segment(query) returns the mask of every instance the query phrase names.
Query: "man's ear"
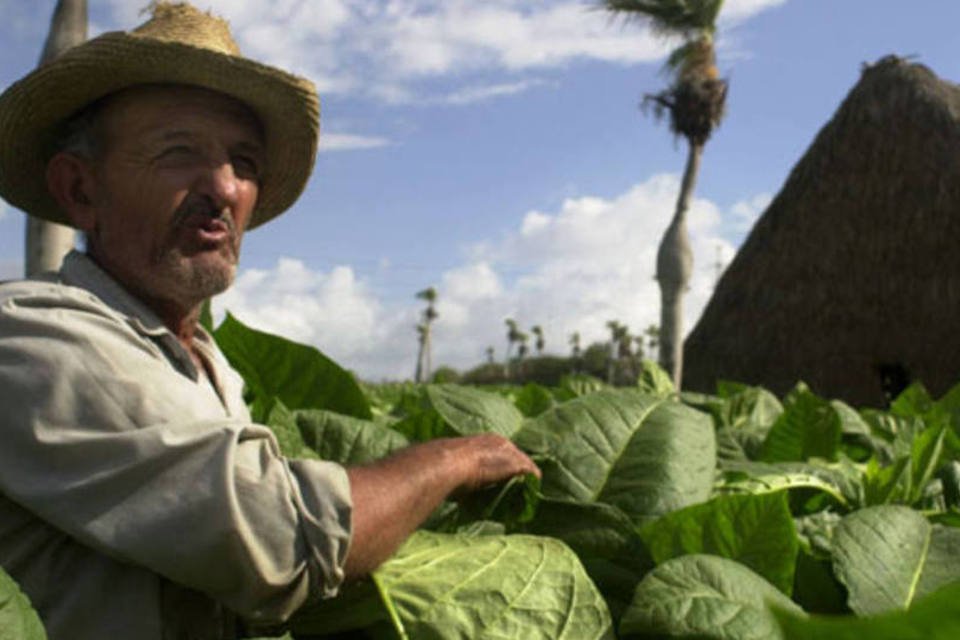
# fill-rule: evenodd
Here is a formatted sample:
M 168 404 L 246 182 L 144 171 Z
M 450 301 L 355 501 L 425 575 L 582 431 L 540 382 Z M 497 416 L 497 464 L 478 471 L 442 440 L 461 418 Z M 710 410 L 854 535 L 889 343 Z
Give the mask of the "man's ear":
M 46 178 L 48 190 L 75 227 L 85 232 L 92 232 L 96 223 L 94 206 L 96 184 L 91 162 L 68 152 L 59 152 L 52 157 L 47 165 Z

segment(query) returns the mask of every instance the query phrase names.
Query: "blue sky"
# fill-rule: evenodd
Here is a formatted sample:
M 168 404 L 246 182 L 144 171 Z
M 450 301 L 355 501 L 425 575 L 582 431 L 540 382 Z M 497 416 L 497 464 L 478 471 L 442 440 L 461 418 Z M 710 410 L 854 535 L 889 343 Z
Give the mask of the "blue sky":
M 661 64 L 670 44 L 653 39 L 642 25 L 613 20 L 579 0 L 223 0 L 199 2 L 231 21 L 244 53 L 311 77 L 321 89 L 323 136 L 315 173 L 301 201 L 283 217 L 246 237 L 238 284 L 215 302 L 250 323 L 314 345 L 368 379 L 411 376 L 416 349 L 417 291 L 433 284 L 440 292 L 434 361 L 464 368 L 480 362 L 488 345 L 503 357 L 506 317 L 545 328 L 548 351 L 566 352 L 568 334 L 579 330 L 587 341 L 604 337 L 606 320 L 618 319 L 637 332 L 658 319 L 658 291 L 652 277 L 655 248 L 672 210 L 686 149 L 665 128 L 636 109 L 643 94 L 662 88 Z M 697 269 L 685 307 L 689 331 L 711 292 L 719 261 L 727 264 L 754 220 L 858 78 L 861 64 L 891 53 L 915 57 L 945 79 L 960 79 L 960 53 L 955 34 L 960 5 L 947 1 L 919 0 L 908 7 L 888 0 L 727 0 L 719 30 L 720 70 L 731 81 L 727 117 L 707 147 L 690 221 Z M 1 88 L 16 80 L 35 65 L 54 0 L 0 0 Z M 0 277 L 20 273 L 23 253 L 23 215 L 0 203 Z M 89 0 L 93 33 L 135 26 L 143 1 Z

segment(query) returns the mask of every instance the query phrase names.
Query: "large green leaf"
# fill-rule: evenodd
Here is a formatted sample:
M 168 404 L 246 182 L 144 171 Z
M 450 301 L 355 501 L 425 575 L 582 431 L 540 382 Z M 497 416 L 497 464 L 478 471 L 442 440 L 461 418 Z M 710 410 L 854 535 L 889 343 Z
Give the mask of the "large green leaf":
M 360 382 L 361 388 L 365 395 L 375 417 L 389 416 L 400 417 L 406 415 L 405 408 L 411 404 L 416 404 L 420 393 L 420 388 L 417 384 L 410 382 L 384 382 L 380 383 Z
M 608 385 L 598 378 L 589 375 L 580 373 L 567 375 L 561 378 L 558 389 L 558 394 L 560 399 L 567 399 L 588 395 L 609 387 Z
M 32 607 L 28 598 L 9 575 L 0 568 L 0 640 L 46 640 L 46 634 L 42 624 L 37 614 Z
M 515 405 L 525 417 L 535 417 L 554 407 L 557 403 L 553 395 L 548 389 L 540 385 L 533 383 L 528 383 L 513 394 L 513 401 Z
M 305 445 L 315 452 L 323 459 L 346 465 L 355 465 L 368 463 L 385 457 L 397 450 L 408 446 L 409 442 L 402 434 L 373 422 L 322 410 L 302 410 L 291 412 L 290 416 L 302 438 Z
M 861 504 L 863 491 L 858 473 L 855 468 L 841 464 L 783 462 L 779 463 L 733 462 L 724 462 L 723 471 L 714 489 L 720 494 L 737 493 L 764 494 L 783 490 L 816 490 L 829 495 L 841 505 L 845 507 Z
M 795 461 L 802 462 L 814 457 L 834 461 L 839 451 L 843 429 L 843 422 L 837 408 L 828 401 L 816 396 L 804 385 L 800 384 L 788 396 L 783 414 L 777 419 L 762 446 L 761 459 L 767 462 L 782 462 Z
M 908 608 L 916 599 L 960 578 L 960 530 L 931 524 L 918 512 L 899 506 L 880 506 L 860 510 L 844 518 L 835 530 L 833 537 L 834 566 L 837 576 L 848 588 L 850 609 L 860 615 L 879 614 L 890 610 Z
M 547 499 L 542 499 L 538 505 L 536 517 L 525 529 L 530 533 L 554 537 L 562 540 L 582 557 L 627 558 L 626 562 L 639 570 L 653 568 L 641 556 L 644 552 L 637 529 L 629 517 L 618 508 L 602 503 L 589 504 Z
M 282 454 L 289 458 L 318 458 L 318 453 L 305 443 L 297 422 L 295 413 L 287 408 L 279 399 L 273 398 L 265 407 L 257 410 L 263 415 L 262 422 L 272 430 L 278 442 Z
M 519 429 L 525 416 L 503 395 L 465 386 L 446 384 L 425 386 L 419 411 L 392 426 L 411 440 L 426 441 L 441 437 L 470 435 L 491 432 L 510 437 Z
M 467 435 L 491 432 L 510 437 L 519 429 L 524 419 L 523 415 L 507 397 L 470 387 L 448 384 L 450 385 L 431 385 L 427 387 L 427 396 L 434 410 L 438 412 L 456 435 Z
M 536 516 L 525 528 L 527 532 L 557 538 L 566 543 L 580 558 L 591 578 L 603 594 L 614 618 L 618 619 L 628 604 L 633 591 L 642 576 L 654 566 L 642 542 L 635 526 L 628 516 L 615 507 L 601 503 L 586 504 L 555 500 L 543 499 L 538 505 Z
M 533 519 L 538 510 L 541 499 L 539 478 L 532 474 L 528 474 L 521 476 L 516 476 L 503 483 L 479 489 L 459 498 L 450 521 L 442 523 L 442 527 L 433 530 L 445 532 L 459 532 L 461 528 L 480 521 L 495 522 L 502 525 L 510 532 L 518 531 Z
M 851 616 L 841 617 L 819 617 L 803 618 L 788 614 L 778 614 L 784 640 L 955 640 L 960 637 L 960 583 L 953 583 L 919 600 L 907 611 L 901 611 L 865 618 Z
M 420 640 L 455 638 L 487 639 L 501 638 L 590 640 L 613 637 L 610 618 L 606 605 L 574 553 L 562 543 L 550 538 L 527 536 L 450 536 L 421 532 L 414 535 L 393 558 L 376 571 L 375 578 L 394 621 L 408 638 Z
M 717 431 L 718 460 L 754 460 L 758 458 L 764 441 L 772 426 L 783 412 L 783 406 L 773 394 L 762 388 L 721 381 L 718 385 L 718 396 L 683 394 L 684 402 L 712 415 Z
M 747 427 L 737 429 L 729 427 L 722 427 L 717 430 L 716 436 L 717 440 L 717 454 L 719 463 L 723 464 L 727 461 L 747 461 L 757 459 L 768 430 Z
M 277 397 L 290 409 L 324 409 L 364 419 L 372 418 L 371 410 L 364 395 L 351 374 L 320 353 L 317 349 L 249 328 L 229 314 L 214 334 L 218 345 L 232 365 L 244 378 L 248 394 L 254 402 Z M 262 420 L 264 416 L 254 416 L 254 420 Z
M 622 637 L 673 637 L 727 640 L 775 640 L 782 637 L 771 609 L 776 607 L 802 616 L 800 608 L 775 587 L 743 565 L 729 559 L 706 555 L 687 555 L 669 561 L 657 567 L 642 580 L 635 591 L 633 601 L 621 620 L 619 631 Z
M 641 531 L 641 536 L 656 563 L 661 564 L 672 558 L 692 554 L 706 554 L 720 556 L 738 561 L 756 572 L 789 596 L 792 592 L 798 540 L 785 491 L 767 494 L 719 496 L 706 503 L 695 505 L 670 513 L 647 525 Z
M 718 395 L 725 401 L 714 414 L 719 426 L 723 426 L 735 428 L 764 429 L 768 430 L 775 422 L 783 412 L 783 405 L 772 393 L 761 387 L 750 386 L 721 381 L 718 385 Z
M 869 461 L 864 476 L 865 500 L 868 505 L 895 503 L 914 505 L 922 501 L 935 472 L 940 465 L 947 429 L 944 424 L 936 424 L 916 433 L 912 438 L 907 451 L 898 455 L 890 464 L 883 466 L 875 458 Z
M 605 390 L 567 402 L 527 423 L 514 437 L 519 446 L 541 457 L 544 494 L 548 497 L 579 502 L 604 502 L 620 508 L 637 523 L 706 499 L 711 491 L 716 462 L 714 431 L 708 416 L 681 404 L 632 391 Z
M 641 361 L 641 368 L 637 381 L 638 389 L 642 392 L 661 397 L 668 397 L 676 392 L 672 379 L 657 363 L 651 360 L 645 359 Z
M 921 382 L 915 382 L 906 389 L 891 403 L 890 412 L 896 416 L 905 417 L 922 417 L 928 414 L 935 409 L 935 402 Z

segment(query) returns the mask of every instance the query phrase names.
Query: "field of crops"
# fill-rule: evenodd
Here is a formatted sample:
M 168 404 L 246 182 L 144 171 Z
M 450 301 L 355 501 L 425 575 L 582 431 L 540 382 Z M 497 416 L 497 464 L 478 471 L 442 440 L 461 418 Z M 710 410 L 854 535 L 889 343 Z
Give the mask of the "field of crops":
M 676 393 L 664 373 L 648 363 L 636 388 L 611 388 L 592 378 L 571 376 L 556 387 L 477 388 L 454 385 L 358 385 L 351 376 L 315 350 L 251 330 L 229 317 L 215 332 L 222 349 L 246 379 L 254 418 L 273 427 L 285 454 L 356 464 L 379 458 L 410 443 L 445 436 L 493 431 L 508 437 L 533 456 L 543 471 L 542 483 L 527 477 L 444 506 L 370 580 L 347 587 L 341 597 L 299 613 L 289 630 L 293 638 L 515 638 L 524 640 L 664 637 L 742 639 L 922 639 L 960 636 L 960 387 L 935 401 L 918 385 L 908 388 L 887 411 L 861 410 L 817 396 L 801 384 L 781 400 L 761 388 L 722 383 L 715 395 Z M 41 626 L 15 585 L 0 572 L 0 638 L 44 638 Z

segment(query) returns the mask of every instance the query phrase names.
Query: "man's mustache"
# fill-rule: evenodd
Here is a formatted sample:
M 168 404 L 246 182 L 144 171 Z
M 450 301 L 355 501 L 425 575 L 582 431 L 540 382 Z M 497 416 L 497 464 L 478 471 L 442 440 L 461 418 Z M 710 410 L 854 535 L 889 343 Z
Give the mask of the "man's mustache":
M 230 234 L 235 237 L 236 233 L 236 225 L 232 214 L 228 208 L 224 207 L 218 208 L 208 198 L 202 197 L 200 198 L 187 198 L 176 210 L 171 221 L 171 228 L 177 229 L 187 223 L 188 219 L 193 216 L 201 216 L 222 221 L 227 227 Z

